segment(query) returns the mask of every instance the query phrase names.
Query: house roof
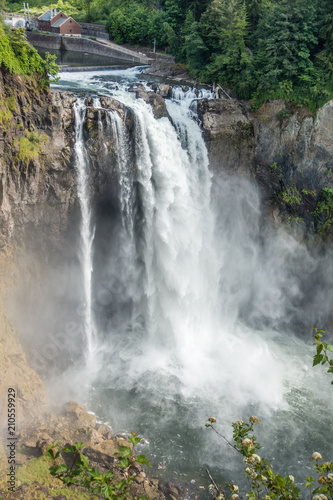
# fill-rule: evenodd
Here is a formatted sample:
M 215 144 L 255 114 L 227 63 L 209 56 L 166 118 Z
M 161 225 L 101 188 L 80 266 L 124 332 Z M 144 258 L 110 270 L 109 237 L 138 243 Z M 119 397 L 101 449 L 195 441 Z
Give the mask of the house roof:
M 79 24 L 71 17 L 67 17 L 69 18 L 61 18 L 58 20 L 53 24 L 52 23 L 52 28 L 57 28 L 61 26 L 63 24 L 69 21 L 70 22 L 77 24 Z
M 51 9 L 48 10 L 38 18 L 38 20 L 43 21 L 50 21 L 51 17 Z
M 64 22 L 66 22 L 69 18 L 65 17 L 67 18 L 60 18 L 55 22 L 52 24 L 52 28 L 56 28 L 61 26 Z
M 51 19 L 59 14 L 61 14 L 66 18 L 67 18 L 66 14 L 63 13 L 65 12 L 59 11 L 55 13 L 57 14 L 53 15 L 52 14 L 52 9 L 50 9 L 48 10 L 38 18 L 38 20 L 43 21 L 50 21 Z

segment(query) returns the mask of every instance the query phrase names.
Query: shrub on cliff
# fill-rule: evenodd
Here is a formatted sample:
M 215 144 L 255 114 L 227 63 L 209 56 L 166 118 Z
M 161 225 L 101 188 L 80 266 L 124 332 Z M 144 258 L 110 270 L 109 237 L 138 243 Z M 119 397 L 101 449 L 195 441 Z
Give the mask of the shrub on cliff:
M 88 458 L 81 451 L 84 446 L 84 443 L 77 443 L 73 446 L 58 449 L 58 441 L 48 448 L 46 454 L 51 459 L 53 464 L 50 468 L 51 475 L 61 480 L 65 486 L 69 486 L 73 485 L 86 487 L 89 492 L 102 495 L 107 500 L 127 500 L 130 498 L 136 498 L 131 495 L 130 488 L 134 481 L 133 468 L 136 464 L 150 465 L 145 455 L 135 455 L 134 450 L 135 446 L 140 443 L 141 439 L 133 430 L 131 435 L 128 439 L 129 446 L 120 446 L 115 454 L 117 458 L 117 465 L 119 470 L 109 471 L 101 473 L 99 469 L 91 467 Z M 70 467 L 64 463 L 59 463 L 58 460 L 63 452 L 73 456 Z M 141 500 L 147 499 L 145 497 L 141 497 Z
M 3 68 L 12 73 L 25 76 L 34 74 L 39 76 L 39 82 L 43 85 L 49 85 L 50 78 L 55 80 L 59 68 L 55 63 L 56 56 L 47 55 L 45 61 L 41 58 L 36 50 L 27 41 L 24 28 L 18 28 L 13 31 L 0 20 L 0 68 Z

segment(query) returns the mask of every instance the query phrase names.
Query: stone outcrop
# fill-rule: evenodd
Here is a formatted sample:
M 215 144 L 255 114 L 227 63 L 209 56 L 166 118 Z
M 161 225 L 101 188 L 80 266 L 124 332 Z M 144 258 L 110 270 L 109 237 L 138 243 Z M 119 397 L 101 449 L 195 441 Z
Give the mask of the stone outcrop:
M 189 74 L 186 66 L 181 64 L 175 63 L 175 58 L 171 56 L 161 56 L 154 54 L 155 59 L 145 71 L 144 69 L 144 73 L 149 75 L 161 77 L 169 80 L 189 82 L 195 83 Z
M 204 132 L 209 154 L 210 164 L 213 171 L 218 172 L 222 170 L 225 171 L 241 172 L 246 175 L 250 175 L 254 159 L 255 140 L 254 137 L 254 127 L 246 111 L 246 107 L 237 101 L 220 99 L 216 100 L 209 100 L 205 99 L 198 102 L 198 111 Z
M 162 95 L 158 94 L 153 91 L 146 91 L 144 87 L 140 86 L 133 86 L 130 90 L 135 93 L 137 98 L 141 98 L 147 103 L 152 106 L 154 116 L 158 119 L 164 117 L 169 117 L 166 107 L 165 101 Z
M 75 199 L 75 185 L 74 170 L 71 165 L 73 145 L 73 112 L 72 105 L 75 99 L 71 94 L 50 93 L 40 89 L 31 78 L 30 87 L 21 77 L 2 72 L 0 76 L 0 96 L 3 103 L 8 103 L 2 112 L 7 112 L 7 119 L 0 130 L 0 224 L 0 249 L 19 241 L 25 240 L 31 226 L 43 225 L 43 230 L 39 232 L 40 243 L 50 237 L 55 245 L 59 239 L 59 234 L 65 231 L 69 210 Z M 44 230 L 48 227 L 49 231 Z
M 85 446 L 82 451 L 88 458 L 91 466 L 99 469 L 102 473 L 112 470 L 121 480 L 122 476 L 122 470 L 118 465 L 118 459 L 115 454 L 120 446 L 125 446 L 133 450 L 133 446 L 122 436 L 113 436 L 111 427 L 96 423 L 96 416 L 87 412 L 84 406 L 71 400 L 54 413 L 48 412 L 38 417 L 19 434 L 18 444 L 23 450 L 22 462 L 32 457 L 40 457 L 46 452 L 47 447 L 59 440 L 59 448 L 73 445 L 77 442 L 84 442 Z M 134 477 L 134 482 L 131 488 L 131 495 L 138 497 L 145 495 L 152 500 L 163 500 L 173 498 L 184 499 L 188 491 L 183 488 L 178 488 L 170 483 L 162 484 L 158 479 L 147 476 L 142 466 L 136 463 L 130 472 Z M 73 462 L 73 455 L 62 451 L 59 461 L 63 461 L 70 467 Z M 17 495 L 22 488 L 17 487 Z M 35 491 L 39 491 L 38 483 Z M 47 487 L 45 493 L 48 493 Z
M 198 103 L 198 112 L 203 128 L 209 154 L 211 168 L 217 175 L 222 172 L 237 173 L 257 180 L 261 186 L 264 204 L 273 215 L 275 223 L 286 222 L 293 234 L 303 238 L 315 231 L 325 238 L 330 237 L 331 231 L 329 202 L 325 198 L 328 192 L 324 190 L 333 188 L 333 151 L 331 139 L 333 132 L 333 101 L 329 102 L 314 116 L 304 109 L 296 109 L 281 100 L 268 102 L 255 112 L 251 111 L 249 103 L 232 100 L 217 99 L 219 100 L 203 100 Z

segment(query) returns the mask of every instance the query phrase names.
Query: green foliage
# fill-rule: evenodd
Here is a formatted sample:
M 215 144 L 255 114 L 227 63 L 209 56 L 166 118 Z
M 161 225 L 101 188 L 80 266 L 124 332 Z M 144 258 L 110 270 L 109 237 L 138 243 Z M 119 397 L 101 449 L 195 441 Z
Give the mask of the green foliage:
M 333 358 L 329 358 L 328 352 L 333 353 L 333 346 L 322 341 L 322 334 L 326 332 L 323 330 L 318 330 L 317 328 L 313 328 L 314 332 L 315 332 L 314 336 L 315 340 L 314 345 L 316 345 L 316 354 L 313 361 L 313 367 L 321 363 L 323 365 L 327 363 L 329 367 L 327 371 L 329 373 L 333 373 Z M 333 381 L 331 383 L 333 386 Z
M 21 137 L 18 142 L 19 147 L 18 158 L 21 161 L 26 165 L 32 160 L 36 158 L 41 154 L 45 153 L 45 147 L 49 141 L 49 137 L 43 133 L 39 134 L 33 131 L 29 132 L 27 129 L 25 132 L 25 136 Z
M 46 87 L 49 85 L 49 77 L 53 81 L 57 80 L 56 78 L 59 68 L 55 63 L 56 56 L 52 56 L 47 52 L 45 61 L 40 57 L 37 51 L 27 41 L 24 28 L 19 28 L 12 31 L 0 20 L 0 67 L 3 67 L 11 73 L 18 74 L 23 76 L 32 75 L 38 76 L 37 80 L 40 85 Z
M 300 490 L 294 484 L 294 479 L 293 475 L 282 476 L 274 473 L 272 464 L 258 454 L 260 446 L 253 432 L 255 424 L 259 424 L 259 419 L 253 415 L 246 424 L 243 420 L 238 420 L 232 424 L 234 445 L 215 428 L 216 419 L 211 416 L 205 426 L 212 429 L 230 446 L 243 456 L 243 461 L 245 465 L 245 474 L 251 489 L 246 493 L 246 497 L 251 500 L 268 499 L 281 499 L 296 500 L 302 498 Z M 328 500 L 333 498 L 333 463 L 328 461 L 321 463 L 323 459 L 320 453 L 314 452 L 311 457 L 319 486 L 314 487 L 315 481 L 311 475 L 305 479 L 305 488 L 309 488 L 311 500 Z M 329 364 L 328 373 L 333 373 L 333 359 L 327 355 L 333 352 L 333 346 L 322 341 L 322 334 L 326 332 L 313 327 L 316 350 L 312 366 Z M 239 488 L 233 481 L 230 483 L 224 482 L 224 487 L 217 485 L 207 469 L 211 483 L 209 488 L 214 494 L 214 500 L 236 500 L 240 498 Z
M 288 206 L 300 205 L 301 201 L 302 201 L 302 197 L 297 188 L 295 184 L 293 184 L 289 186 L 283 191 L 282 190 L 281 197 L 282 201 L 285 202 Z
M 47 52 L 45 56 L 45 66 L 46 72 L 50 81 L 54 83 L 58 83 L 59 79 L 58 75 L 60 68 L 60 66 L 56 64 L 56 55 L 51 55 L 51 54 Z
M 320 29 L 319 34 L 322 44 L 322 50 L 316 55 L 318 64 L 327 70 L 330 75 L 332 75 L 333 69 L 333 5 L 326 3 L 326 9 L 324 9 L 322 18 L 320 22 Z
M 16 110 L 16 102 L 14 97 L 5 97 L 4 99 L 0 99 L 0 126 L 4 128 L 5 132 L 6 131 L 6 127 L 13 117 L 12 111 L 13 112 L 17 111 Z
M 165 22 L 163 26 L 165 33 L 167 44 L 170 52 L 174 54 L 178 54 L 179 48 L 179 39 L 176 34 L 172 26 Z
M 138 44 L 153 43 L 155 38 L 158 46 L 160 45 L 164 36 L 163 21 L 164 15 L 161 11 L 148 9 L 148 8 L 138 3 L 132 3 L 118 8 L 110 14 L 106 25 L 106 29 L 117 43 L 122 43 L 126 42 L 134 44 Z
M 250 485 L 250 490 L 246 493 L 247 498 L 254 500 L 262 498 L 269 499 L 278 499 L 287 498 L 291 500 L 301 499 L 300 490 L 295 486 L 293 477 L 289 475 L 284 477 L 274 473 L 271 463 L 257 454 L 260 448 L 260 446 L 253 432 L 254 423 L 259 423 L 258 417 L 252 416 L 249 420 L 249 424 L 239 420 L 232 424 L 233 428 L 233 433 L 234 445 L 228 442 L 225 437 L 216 430 L 211 416 L 206 427 L 210 427 L 219 435 L 226 440 L 226 442 L 242 455 L 245 466 L 245 473 Z M 233 482 L 229 483 L 223 482 L 230 494 L 213 482 L 211 489 L 216 491 L 216 498 L 225 499 L 230 498 L 234 500 L 238 498 L 239 487 Z
M 209 79 L 231 87 L 235 88 L 242 97 L 248 97 L 246 89 L 243 88 L 241 75 L 246 72 L 251 62 L 251 54 L 247 49 L 245 44 L 249 29 L 248 18 L 245 3 L 241 0 L 213 0 L 205 13 L 202 17 L 202 21 L 207 38 L 208 47 L 215 53 L 211 56 L 211 61 L 206 68 L 206 73 Z
M 281 121 L 290 117 L 290 111 L 288 109 L 284 108 L 282 110 L 277 113 L 277 118 Z
M 130 494 L 130 487 L 134 480 L 131 470 L 136 463 L 151 466 L 145 455 L 134 455 L 134 447 L 141 442 L 141 438 L 133 431 L 128 440 L 132 447 L 126 446 L 120 446 L 114 455 L 118 458 L 118 467 L 123 470 L 121 475 L 116 475 L 115 471 L 109 471 L 102 473 L 97 469 L 90 466 L 88 458 L 80 451 L 86 446 L 82 443 L 75 443 L 75 445 L 59 449 L 59 442 L 56 442 L 47 449 L 46 456 L 52 460 L 53 464 L 49 470 L 52 475 L 61 480 L 67 487 L 72 485 L 85 487 L 90 492 L 102 495 L 107 500 L 117 499 L 122 500 L 133 498 Z M 70 468 L 64 463 L 58 463 L 63 452 L 73 455 L 73 460 Z M 146 497 L 141 497 L 142 500 Z
M 314 209 L 313 216 L 314 214 L 316 228 L 319 234 L 323 236 L 329 231 L 333 223 L 333 189 L 325 188 L 320 193 L 319 200 L 315 210 Z
M 302 102 L 302 95 L 305 104 L 310 91 L 315 96 L 324 91 L 318 79 L 319 70 L 315 69 L 310 56 L 312 50 L 318 42 L 316 35 L 317 31 L 317 13 L 316 2 L 305 0 L 296 0 L 291 4 L 285 0 L 271 4 L 266 10 L 259 22 L 255 35 L 257 42 L 256 60 L 258 85 L 255 95 L 258 99 L 262 94 L 270 93 L 273 97 L 275 93 L 281 98 L 290 99 L 293 94 L 297 95 L 298 102 Z

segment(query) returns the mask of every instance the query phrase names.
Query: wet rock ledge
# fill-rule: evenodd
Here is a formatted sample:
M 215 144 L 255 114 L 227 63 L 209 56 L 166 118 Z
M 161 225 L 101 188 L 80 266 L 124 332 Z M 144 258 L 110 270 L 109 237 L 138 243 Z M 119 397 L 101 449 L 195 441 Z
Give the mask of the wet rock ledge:
M 97 423 L 96 416 L 86 411 L 84 406 L 74 401 L 70 401 L 64 405 L 58 413 L 47 412 L 39 417 L 19 434 L 17 445 L 17 450 L 19 450 L 17 463 L 24 469 L 28 469 L 30 464 L 37 464 L 40 460 L 40 465 L 34 467 L 40 469 L 42 465 L 46 471 L 52 463 L 43 455 L 48 447 L 58 440 L 61 448 L 80 442 L 86 443 L 83 452 L 88 458 L 91 466 L 98 469 L 103 473 L 110 469 L 121 479 L 121 470 L 118 466 L 118 460 L 114 455 L 120 446 L 133 447 L 124 436 L 114 436 L 110 427 L 106 425 Z M 185 498 L 188 494 L 187 489 L 176 487 L 170 483 L 164 484 L 157 478 L 148 477 L 142 466 L 137 464 L 132 469 L 132 474 L 135 478 L 130 491 L 131 498 L 144 496 L 153 500 L 172 500 Z M 9 496 L 2 488 L 6 466 L 0 468 L 0 490 L 5 500 L 14 499 L 26 500 L 33 498 L 65 500 L 68 496 L 60 495 L 55 497 L 50 494 L 54 488 L 55 480 L 57 488 L 62 488 L 62 483 L 51 476 L 46 480 L 35 476 L 32 484 L 18 479 L 15 496 Z M 62 451 L 61 460 L 69 466 L 73 463 L 72 458 Z M 64 487 L 64 491 L 72 491 L 74 495 L 78 495 L 78 491 L 86 492 L 86 490 L 72 487 L 68 488 Z M 93 494 L 88 494 L 87 498 L 99 499 L 104 497 Z M 4 454 L 0 448 L 0 457 Z M 30 496 L 32 491 L 34 495 L 40 496 Z

